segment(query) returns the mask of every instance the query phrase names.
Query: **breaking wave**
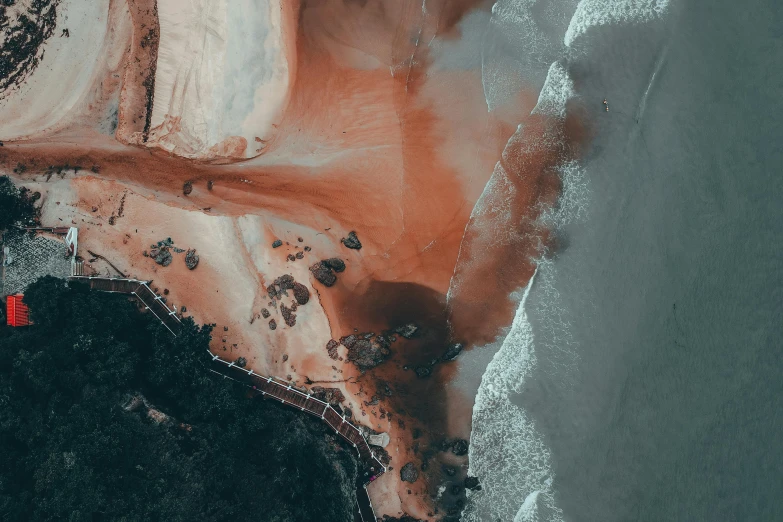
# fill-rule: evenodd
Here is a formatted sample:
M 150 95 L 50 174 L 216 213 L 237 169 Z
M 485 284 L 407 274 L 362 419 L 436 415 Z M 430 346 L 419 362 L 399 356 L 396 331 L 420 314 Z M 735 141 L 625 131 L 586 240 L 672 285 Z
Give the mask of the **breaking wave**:
M 669 0 L 581 0 L 572 18 L 564 37 L 564 46 L 571 47 L 575 40 L 587 32 L 591 27 L 621 23 L 642 23 L 651 21 L 662 16 L 668 8 Z

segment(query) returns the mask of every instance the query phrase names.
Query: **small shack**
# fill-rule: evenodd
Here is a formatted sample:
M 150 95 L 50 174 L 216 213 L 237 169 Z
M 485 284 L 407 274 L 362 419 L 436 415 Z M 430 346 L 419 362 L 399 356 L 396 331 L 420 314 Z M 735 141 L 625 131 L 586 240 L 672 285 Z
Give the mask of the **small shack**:
M 29 318 L 29 309 L 23 302 L 23 294 L 17 294 L 15 295 L 8 295 L 6 302 L 6 313 L 7 325 L 15 327 L 27 326 L 32 324 Z

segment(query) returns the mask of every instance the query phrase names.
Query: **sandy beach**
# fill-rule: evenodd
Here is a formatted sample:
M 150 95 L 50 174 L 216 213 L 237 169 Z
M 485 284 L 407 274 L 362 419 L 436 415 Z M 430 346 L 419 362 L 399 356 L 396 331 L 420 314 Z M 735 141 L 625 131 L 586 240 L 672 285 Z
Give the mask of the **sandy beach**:
M 479 70 L 448 65 L 459 53 L 459 23 L 478 2 L 428 2 L 425 12 L 417 2 L 330 2 L 281 2 L 244 10 L 230 2 L 157 1 L 157 15 L 142 2 L 116 3 L 90 19 L 90 30 L 107 34 L 95 44 L 104 53 L 78 75 L 80 100 L 46 108 L 47 118 L 31 116 L 1 131 L 0 168 L 42 195 L 42 223 L 51 226 L 74 225 L 80 228 L 80 251 L 95 273 L 115 275 L 114 269 L 87 252 L 103 255 L 125 275 L 150 280 L 184 315 L 214 326 L 212 350 L 227 359 L 244 357 L 255 371 L 306 385 L 340 389 L 357 422 L 389 435 L 390 471 L 368 488 L 377 513 L 434 520 L 465 498 L 442 492 L 465 477 L 467 460 L 449 450 L 452 440 L 469 438 L 471 400 L 446 389 L 454 370 L 452 362 L 433 363 L 456 341 L 469 347 L 490 342 L 514 315 L 509 293 L 525 284 L 534 271 L 529 258 L 551 242 L 537 219 L 544 205 L 553 203 L 560 189 L 553 165 L 575 151 L 551 146 L 550 133 L 565 134 L 568 143 L 578 143 L 583 133 L 576 122 L 563 126 L 533 111 L 536 94 L 522 91 L 512 105 L 488 112 Z M 329 356 L 327 344 L 353 334 L 380 334 L 411 323 L 419 330 L 410 340 L 396 335 L 388 359 L 372 369 L 350 364 L 345 343 L 337 348 L 337 360 Z M 293 296 L 272 296 L 268 288 L 286 274 L 307 288 L 310 300 L 295 307 L 295 325 L 286 324 Z M 169 237 L 177 249 L 195 249 L 201 260 L 196 270 L 187 270 L 183 253 L 174 253 L 171 265 L 161 266 L 144 254 Z M 331 257 L 346 263 L 332 287 L 319 282 L 309 267 Z M 507 213 L 510 239 L 481 234 L 486 213 Z M 507 184 L 509 198 L 502 202 L 481 199 L 489 181 Z M 410 461 L 421 471 L 413 484 L 401 482 L 399 470 Z M 1 111 L 19 111 L 32 92 L 7 99 Z M 41 66 L 30 76 L 33 88 L 54 73 Z M 529 127 L 524 144 L 511 141 L 521 120 Z M 355 230 L 362 249 L 349 249 L 340 240 Z M 236 38 L 254 38 L 259 46 L 237 48 Z M 430 367 L 431 376 L 416 376 L 418 367 Z M 106 114 L 114 114 L 114 123 L 106 125 Z M 475 211 L 477 201 L 490 211 Z M 259 74 L 243 74 L 252 65 Z

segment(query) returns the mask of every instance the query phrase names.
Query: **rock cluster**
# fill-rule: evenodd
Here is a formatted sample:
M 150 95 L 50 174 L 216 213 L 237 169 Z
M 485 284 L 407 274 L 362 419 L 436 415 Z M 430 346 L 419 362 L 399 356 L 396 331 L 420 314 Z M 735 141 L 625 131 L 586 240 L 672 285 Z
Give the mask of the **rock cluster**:
M 464 481 L 464 488 L 476 491 L 474 490 L 481 490 L 481 486 L 477 477 L 466 477 Z
M 313 386 L 310 390 L 313 396 L 318 399 L 328 403 L 333 406 L 336 406 L 345 401 L 345 397 L 339 388 L 326 388 L 318 386 Z
M 381 335 L 375 336 L 372 338 L 374 334 L 366 334 L 359 336 L 353 334 L 341 338 L 340 343 L 348 349 L 348 353 L 347 360 L 355 364 L 360 370 L 368 370 L 377 366 L 383 362 L 391 356 L 391 342 L 388 337 Z
M 279 303 L 279 310 L 286 325 L 293 327 L 296 323 L 296 314 L 294 313 L 298 307 L 308 303 L 310 299 L 310 291 L 305 285 L 298 282 L 289 274 L 284 274 L 273 281 L 267 288 L 268 297 L 271 299 L 270 306 L 275 306 Z M 283 303 L 283 299 L 289 297 L 289 289 L 293 294 L 293 299 L 289 305 Z M 268 309 L 264 308 L 261 313 L 265 319 L 271 315 Z M 276 321 L 274 328 L 272 325 L 274 318 L 269 323 L 272 330 L 276 329 Z
M 341 238 L 341 242 L 348 248 L 353 249 L 357 249 L 357 250 L 362 248 L 362 244 L 359 240 L 355 231 L 350 231 L 347 238 Z
M 419 476 L 419 472 L 415 465 L 411 461 L 402 467 L 400 471 L 400 476 L 402 481 L 412 483 L 416 482 Z
M 144 251 L 143 256 L 152 258 L 157 264 L 163 266 L 169 266 L 173 260 L 172 252 L 177 253 L 186 252 L 185 261 L 187 267 L 192 270 L 198 265 L 199 259 L 195 249 L 190 249 L 186 250 L 174 246 L 173 240 L 169 237 L 150 246 L 150 252 Z
M 337 349 L 340 344 L 337 340 L 330 339 L 327 344 L 326 347 L 329 357 L 334 360 L 338 360 L 338 354 Z

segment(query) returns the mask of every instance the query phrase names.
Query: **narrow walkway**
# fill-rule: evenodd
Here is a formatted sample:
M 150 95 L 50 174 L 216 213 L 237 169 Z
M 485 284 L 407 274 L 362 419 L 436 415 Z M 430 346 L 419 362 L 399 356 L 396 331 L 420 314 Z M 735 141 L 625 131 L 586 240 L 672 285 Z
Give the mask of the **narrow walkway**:
M 258 395 L 275 399 L 287 405 L 320 418 L 344 439 L 356 448 L 364 469 L 360 474 L 360 481 L 357 485 L 357 505 L 356 520 L 363 522 L 376 522 L 376 517 L 366 487 L 370 483 L 386 472 L 385 466 L 378 460 L 361 432 L 343 416 L 338 413 L 331 405 L 293 387 L 285 382 L 279 382 L 275 378 L 260 375 L 251 370 L 246 370 L 209 352 L 214 367 L 210 371 L 248 386 Z
M 106 292 L 129 294 L 134 296 L 175 336 L 181 331 L 182 325 L 181 321 L 174 310 L 170 309 L 163 301 L 163 297 L 158 295 L 149 288 L 148 282 L 134 279 L 85 276 L 70 276 L 69 280 L 85 282 L 91 289 Z

